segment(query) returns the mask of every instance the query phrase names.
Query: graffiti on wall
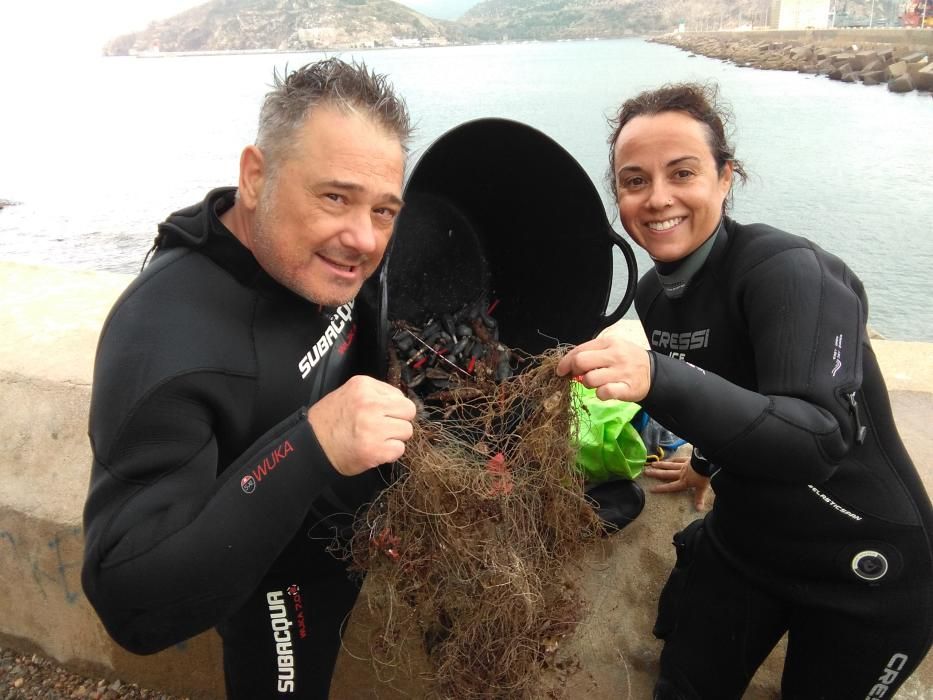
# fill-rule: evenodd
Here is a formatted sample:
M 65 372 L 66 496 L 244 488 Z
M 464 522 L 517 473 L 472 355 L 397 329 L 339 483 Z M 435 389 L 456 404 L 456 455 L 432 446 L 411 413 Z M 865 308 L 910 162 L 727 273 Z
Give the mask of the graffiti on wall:
M 31 546 L 22 535 L 5 530 L 0 532 L 0 550 L 5 549 L 19 565 L 29 571 L 43 598 L 48 599 L 53 596 L 62 596 L 69 605 L 74 605 L 81 595 L 78 581 L 80 576 L 82 541 L 82 532 L 80 527 L 63 528 L 57 532 L 40 547 Z

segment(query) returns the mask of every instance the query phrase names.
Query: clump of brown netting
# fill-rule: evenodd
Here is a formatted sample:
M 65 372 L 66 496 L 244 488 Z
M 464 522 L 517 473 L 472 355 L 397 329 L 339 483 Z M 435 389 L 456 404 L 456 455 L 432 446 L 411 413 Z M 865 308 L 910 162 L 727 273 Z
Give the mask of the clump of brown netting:
M 358 520 L 349 553 L 355 566 L 367 575 L 368 605 L 379 623 L 369 647 L 380 677 L 388 678 L 407 664 L 404 655 L 413 638 L 428 657 L 433 695 L 445 698 L 539 698 L 544 669 L 553 664 L 562 639 L 573 632 L 585 615 L 586 605 L 570 574 L 573 565 L 603 530 L 584 494 L 582 480 L 575 466 L 570 380 L 555 373 L 559 352 L 521 359 L 522 368 L 508 377 L 494 371 L 501 358 L 486 357 L 489 372 L 473 371 L 469 381 L 453 370 L 440 391 L 428 395 L 393 482 Z M 493 342 L 490 353 L 509 352 Z

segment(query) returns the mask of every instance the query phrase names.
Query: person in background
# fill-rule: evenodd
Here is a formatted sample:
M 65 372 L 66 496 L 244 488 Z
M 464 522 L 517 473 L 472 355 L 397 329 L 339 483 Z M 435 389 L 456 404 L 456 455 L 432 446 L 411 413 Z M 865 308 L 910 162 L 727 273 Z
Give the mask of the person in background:
M 635 305 L 650 345 L 648 352 L 609 329 L 600 336 L 569 351 L 557 366 L 560 374 L 578 375 L 602 397 L 639 402 L 660 424 L 693 444 L 692 470 L 710 478 L 716 497 L 711 511 L 674 537 L 678 560 L 661 594 L 654 633 L 664 641 L 655 699 L 740 699 L 754 672 L 786 631 L 789 637 L 782 681 L 782 698 L 890 698 L 923 659 L 933 638 L 933 508 L 897 432 L 883 379 L 866 333 L 867 299 L 861 282 L 840 259 L 807 240 L 763 224 L 741 225 L 724 214 L 734 178 L 745 174 L 726 137 L 716 87 L 683 84 L 644 92 L 624 103 L 612 123 L 610 171 L 621 221 L 628 234 L 656 263 L 639 281 Z
M 412 432 L 415 405 L 397 389 L 374 378 L 377 326 L 365 284 L 381 261 L 402 203 L 402 183 L 410 125 L 407 107 L 384 78 L 363 66 L 329 58 L 278 77 L 262 106 L 256 143 L 241 151 L 238 188 L 214 189 L 203 202 L 176 212 L 160 225 L 153 259 L 114 305 L 103 329 L 96 358 L 89 430 L 94 459 L 84 514 L 86 549 L 82 575 L 84 591 L 110 634 L 124 648 L 141 655 L 159 651 L 215 626 L 222 637 L 227 694 L 231 699 L 327 698 L 342 625 L 358 594 L 342 563 L 325 551 L 335 529 L 382 486 L 379 466 L 399 459 Z

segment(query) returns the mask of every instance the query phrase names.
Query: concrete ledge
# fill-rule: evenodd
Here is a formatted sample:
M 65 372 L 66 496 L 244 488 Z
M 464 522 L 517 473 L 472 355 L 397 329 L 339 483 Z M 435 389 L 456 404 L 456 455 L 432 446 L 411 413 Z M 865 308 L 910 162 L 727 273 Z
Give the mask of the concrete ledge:
M 78 271 L 0 262 L 0 291 L 5 302 L 0 317 L 0 440 L 7 448 L 1 461 L 5 487 L 0 496 L 0 644 L 27 653 L 41 653 L 80 673 L 132 682 L 195 700 L 224 697 L 219 640 L 213 631 L 171 649 L 147 658 L 129 654 L 112 642 L 81 592 L 80 571 L 83 554 L 81 519 L 91 460 L 87 434 L 87 421 L 94 356 L 98 335 L 110 307 L 132 278 L 126 275 Z
M 219 642 L 213 632 L 151 657 L 129 655 L 111 642 L 80 590 L 80 565 L 82 557 L 81 515 L 91 459 L 86 434 L 92 365 L 98 333 L 110 306 L 129 281 L 130 276 L 73 271 L 0 262 L 0 292 L 5 301 L 0 318 L 0 443 L 7 447 L 0 461 L 5 480 L 0 502 L 0 644 L 25 652 L 43 653 L 77 671 L 114 678 L 198 700 L 223 698 Z M 696 517 L 688 498 L 649 496 L 645 512 L 633 525 L 611 539 L 581 565 L 580 578 L 594 604 L 591 616 L 566 649 L 580 659 L 583 668 L 569 680 L 569 698 L 649 698 L 660 646 L 650 634 L 658 594 L 673 562 L 672 533 Z M 876 340 L 875 348 L 887 377 L 901 433 L 929 489 L 933 488 L 933 437 L 928 430 L 933 416 L 933 345 Z M 367 638 L 373 628 L 366 609 L 364 595 L 351 618 L 330 697 L 340 700 L 411 698 L 425 695 L 416 670 L 381 686 L 366 656 Z M 746 697 L 755 700 L 776 698 L 782 652 L 779 648 L 757 675 Z M 896 697 L 901 699 L 933 697 L 933 660 L 930 656 Z M 644 341 L 637 324 L 628 325 L 634 341 Z

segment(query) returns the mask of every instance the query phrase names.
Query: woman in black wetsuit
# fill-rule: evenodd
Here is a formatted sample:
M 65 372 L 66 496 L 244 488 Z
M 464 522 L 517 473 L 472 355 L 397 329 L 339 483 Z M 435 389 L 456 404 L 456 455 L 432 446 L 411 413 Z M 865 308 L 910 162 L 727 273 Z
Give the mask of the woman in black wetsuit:
M 867 301 L 862 284 L 842 261 L 807 240 L 761 224 L 741 225 L 724 215 L 734 176 L 745 176 L 728 143 L 713 87 L 677 85 L 643 93 L 624 103 L 614 121 L 610 160 L 612 181 L 623 227 L 656 263 L 639 282 L 635 305 L 651 348 L 646 352 L 610 330 L 567 353 L 557 371 L 582 376 L 600 397 L 640 402 L 654 418 L 695 446 L 689 469 L 709 477 L 716 496 L 712 512 L 675 536 L 678 561 L 661 595 L 655 634 L 665 641 L 654 697 L 664 699 L 739 699 L 754 673 L 784 633 L 789 635 L 782 684 L 783 698 L 890 698 L 924 657 L 933 638 L 933 508 L 897 433 L 883 379 L 866 333 Z

